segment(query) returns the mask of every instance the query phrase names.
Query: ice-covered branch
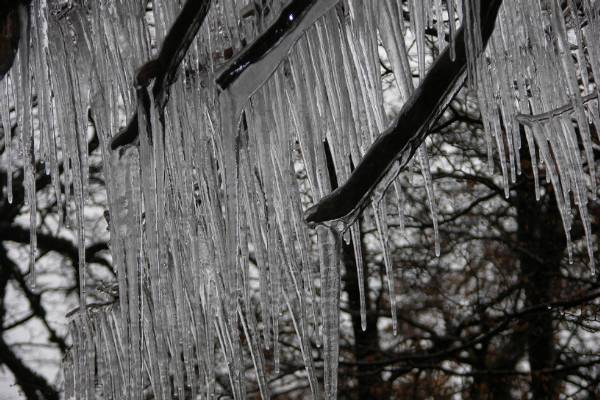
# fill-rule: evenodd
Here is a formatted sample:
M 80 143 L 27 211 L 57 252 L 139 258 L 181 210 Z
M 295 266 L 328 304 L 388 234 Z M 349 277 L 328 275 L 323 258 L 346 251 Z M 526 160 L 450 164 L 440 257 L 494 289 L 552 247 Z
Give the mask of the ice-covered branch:
M 139 87 L 147 87 L 152 79 L 155 79 L 152 91 L 158 109 L 163 110 L 169 97 L 169 87 L 174 83 L 177 70 L 206 16 L 210 8 L 211 0 L 188 0 L 185 4 L 166 36 L 162 45 L 158 56 L 142 65 L 136 73 L 135 85 Z M 135 113 L 130 120 L 125 128 L 118 133 L 111 141 L 111 148 L 116 149 L 124 145 L 133 143 L 138 137 L 138 128 L 137 113 Z
M 430 133 L 430 129 L 464 82 L 467 59 L 464 28 L 460 28 L 455 39 L 456 46 L 454 62 L 448 48 L 438 57 L 418 88 L 404 106 L 399 115 L 390 128 L 380 135 L 367 152 L 362 160 L 344 184 L 323 198 L 315 205 L 306 211 L 305 220 L 310 223 L 319 223 L 346 218 L 356 213 L 365 207 L 371 194 L 393 166 L 395 162 L 399 162 L 401 169 L 405 167 L 425 138 Z M 487 43 L 493 30 L 501 0 L 492 0 L 481 3 L 481 29 L 483 44 Z
M 216 82 L 222 90 L 229 90 L 238 98 L 242 97 L 247 98 L 260 88 L 287 55 L 291 47 L 314 22 L 328 11 L 339 0 L 294 0 L 282 10 L 276 21 L 249 46 L 241 52 L 227 64 L 217 77 Z
M 534 115 L 520 114 L 516 116 L 517 121 L 522 124 L 530 127 L 537 123 L 548 121 L 567 113 L 573 112 L 574 108 L 572 104 L 568 104 L 547 112 Z M 594 100 L 598 100 L 598 94 L 595 90 L 594 92 L 586 96 L 582 97 L 582 103 L 586 104 Z

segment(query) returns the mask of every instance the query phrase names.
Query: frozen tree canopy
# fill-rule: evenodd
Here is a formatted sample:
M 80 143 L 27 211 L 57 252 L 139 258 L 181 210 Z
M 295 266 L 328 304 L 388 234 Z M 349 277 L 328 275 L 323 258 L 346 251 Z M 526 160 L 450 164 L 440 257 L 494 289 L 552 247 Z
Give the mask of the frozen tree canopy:
M 356 217 L 368 206 L 381 238 L 389 285 L 392 321 L 395 317 L 392 265 L 387 250 L 387 214 L 402 213 L 402 189 L 395 176 L 404 172 L 415 154 L 423 173 L 435 228 L 436 206 L 424 140 L 464 81 L 478 94 L 490 156 L 499 155 L 506 196 L 520 171 L 519 150 L 528 148 L 536 180 L 541 168 L 552 184 L 567 238 L 577 212 L 587 235 L 591 265 L 593 247 L 587 203 L 597 194 L 592 135 L 600 130 L 600 112 L 596 80 L 600 75 L 600 0 L 377 0 L 211 0 L 87 0 L 16 0 L 3 3 L 0 16 L 4 45 L 0 54 L 0 115 L 5 133 L 16 120 L 19 146 L 12 148 L 9 134 L 5 144 L 14 169 L 23 167 L 31 219 L 31 276 L 36 253 L 35 162 L 42 159 L 52 179 L 59 209 L 76 214 L 80 249 L 81 306 L 72 318 L 72 348 L 64 361 L 66 398 L 210 398 L 215 391 L 215 374 L 226 372 L 234 399 L 248 398 L 246 364 L 252 363 L 262 398 L 270 398 L 265 356 L 273 357 L 277 373 L 279 323 L 284 316 L 293 322 L 313 398 L 336 398 L 338 351 L 340 241 L 357 235 Z M 105 307 L 86 306 L 83 216 L 88 183 L 87 136 L 93 128 L 100 138 L 110 218 L 111 251 L 118 278 L 118 300 Z M 384 112 L 379 51 L 386 51 L 404 107 L 394 120 Z M 313 340 L 323 347 L 323 379 L 318 375 L 311 349 Z M 437 31 L 436 47 L 430 52 L 425 33 Z M 2 194 L 12 199 L 11 174 Z M 408 57 L 416 53 L 418 80 Z M 353 240 L 359 261 L 361 241 Z M 366 324 L 363 298 L 360 316 Z

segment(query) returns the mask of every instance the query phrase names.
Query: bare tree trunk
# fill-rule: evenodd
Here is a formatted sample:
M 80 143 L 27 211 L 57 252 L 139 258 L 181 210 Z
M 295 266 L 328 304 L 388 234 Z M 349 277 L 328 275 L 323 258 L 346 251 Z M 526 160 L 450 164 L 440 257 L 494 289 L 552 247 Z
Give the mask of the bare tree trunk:
M 521 277 L 524 283 L 527 307 L 543 304 L 553 300 L 553 288 L 560 273 L 560 263 L 566 247 L 565 236 L 553 189 L 550 185 L 546 185 L 545 192 L 538 203 L 535 199 L 534 185 L 528 156 L 524 150 L 522 156 L 524 172 L 520 179 L 517 194 L 518 230 L 518 242 L 520 255 Z M 531 391 L 534 399 L 545 400 L 557 398 L 559 386 L 556 377 L 546 371 L 555 367 L 556 355 L 552 309 L 545 309 L 530 316 L 527 321 L 527 336 L 528 354 L 531 371 Z
M 365 285 L 365 302 L 367 313 L 367 327 L 364 332 L 361 327 L 359 286 L 353 246 L 344 244 L 343 249 L 343 260 L 345 268 L 345 273 L 343 277 L 344 289 L 348 295 L 354 339 L 353 351 L 356 362 L 368 363 L 371 357 L 379 357 L 381 353 L 377 324 L 377 312 L 369 312 L 371 307 L 366 284 L 367 278 L 366 267 L 363 273 L 363 281 Z M 388 385 L 382 378 L 379 368 L 373 369 L 366 367 L 359 367 L 357 371 L 358 399 L 388 399 L 390 394 Z
M 491 339 L 482 343 L 482 348 L 475 351 L 474 355 L 475 361 L 473 367 L 475 371 L 489 372 L 490 373 L 475 374 L 469 394 L 471 400 L 513 400 L 512 390 L 514 385 L 514 375 L 495 374 L 496 371 L 513 371 L 525 352 L 526 342 L 527 338 L 525 332 L 519 328 L 510 333 L 509 339 L 506 344 L 500 347 L 491 349 L 490 346 Z

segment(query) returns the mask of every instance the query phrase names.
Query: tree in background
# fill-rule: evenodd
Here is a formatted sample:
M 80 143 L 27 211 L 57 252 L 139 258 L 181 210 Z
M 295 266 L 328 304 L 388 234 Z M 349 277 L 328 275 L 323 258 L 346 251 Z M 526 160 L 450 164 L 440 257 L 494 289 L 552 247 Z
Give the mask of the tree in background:
M 462 96 L 452 102 L 443 119 L 425 133 L 430 135 L 433 178 L 440 205 L 437 211 L 441 236 L 441 258 L 434 258 L 435 245 L 430 243 L 434 231 L 430 216 L 431 185 L 428 183 L 427 163 L 422 164 L 424 178 L 403 173 L 388 201 L 382 202 L 384 219 L 382 209 L 365 210 L 350 239 L 340 242 L 342 290 L 339 338 L 340 369 L 338 395 L 345 398 L 450 398 L 459 392 L 462 398 L 510 398 L 532 391 L 534 398 L 556 398 L 559 394 L 592 398 L 598 384 L 595 298 L 598 297 L 597 284 L 586 276 L 586 229 L 597 230 L 597 204 L 591 203 L 589 227 L 570 220 L 573 264 L 571 266 L 565 253 L 568 251 L 564 233 L 564 206 L 556 204 L 555 185 L 534 184 L 554 177 L 539 169 L 524 146 L 521 147 L 522 172 L 508 190 L 511 198 L 503 199 L 507 184 L 485 172 L 486 147 L 482 121 L 472 99 Z M 191 164 L 191 176 L 184 175 L 180 179 L 192 179 L 196 206 L 202 211 L 194 217 L 214 212 L 214 205 L 223 202 L 231 196 L 227 189 L 210 183 L 211 171 L 222 179 L 233 177 L 248 186 L 248 200 L 242 197 L 238 201 L 254 201 L 264 207 L 265 216 L 274 225 L 286 220 L 285 213 L 274 218 L 268 217 L 277 204 L 278 194 L 269 194 L 274 189 L 286 193 L 286 175 L 275 175 L 270 183 L 266 170 L 256 169 L 256 181 L 241 172 L 231 175 L 227 158 L 217 154 L 229 145 L 214 138 L 208 140 L 208 163 L 194 165 L 193 157 L 178 147 L 192 139 L 184 135 L 189 127 L 173 108 L 166 110 L 167 129 L 171 133 L 181 130 L 183 143 L 162 142 L 160 128 L 165 129 L 165 112 L 144 103 L 150 100 L 139 87 L 137 112 L 118 138 L 138 138 L 139 160 L 129 149 L 120 171 L 112 165 L 107 190 L 112 191 L 111 228 L 113 231 L 114 272 L 120 279 L 120 297 L 113 304 L 92 291 L 82 291 L 84 303 L 101 307 L 89 310 L 90 314 L 74 317 L 78 326 L 73 330 L 74 349 L 67 356 L 67 394 L 76 393 L 83 398 L 96 390 L 108 399 L 121 393 L 117 389 L 130 390 L 129 397 L 142 395 L 136 388 L 167 398 L 173 392 L 178 398 L 191 397 L 198 388 L 186 381 L 205 382 L 208 391 L 239 397 L 260 391 L 274 397 L 304 398 L 312 393 L 303 373 L 309 350 L 319 381 L 324 372 L 326 389 L 331 390 L 332 342 L 317 346 L 319 335 L 301 332 L 309 316 L 302 314 L 316 304 L 331 302 L 332 296 L 324 290 L 335 289 L 335 279 L 321 275 L 313 296 L 308 296 L 303 306 L 301 296 L 291 295 L 291 280 L 301 278 L 306 286 L 299 287 L 309 291 L 311 277 L 316 271 L 302 261 L 291 261 L 294 253 L 280 243 L 294 239 L 301 243 L 300 231 L 290 232 L 279 226 L 274 236 L 260 225 L 258 233 L 250 232 L 256 217 L 251 212 L 262 212 L 261 208 L 246 207 L 237 218 L 244 232 L 236 240 L 253 244 L 240 247 L 241 270 L 253 271 L 229 276 L 226 269 L 217 273 L 235 281 L 232 298 L 242 303 L 229 303 L 216 293 L 230 291 L 233 281 L 214 281 L 217 292 L 206 290 L 196 299 L 183 279 L 199 278 L 182 266 L 181 272 L 174 272 L 176 267 L 200 261 L 204 267 L 206 254 L 189 255 L 177 240 L 169 243 L 168 251 L 159 254 L 159 275 L 153 275 L 152 245 L 163 245 L 155 241 L 210 233 L 213 219 L 201 220 L 195 231 L 176 232 L 173 226 L 155 238 L 150 227 L 158 221 L 188 219 L 173 210 L 191 204 L 180 199 L 186 196 L 173 171 L 176 171 L 175 153 Z M 257 124 L 270 132 L 282 129 L 277 116 L 299 118 L 287 109 L 271 109 L 275 123 L 260 114 L 266 101 L 261 93 L 252 99 L 260 112 L 246 108 L 237 142 L 241 148 L 247 147 L 251 152 L 240 152 L 241 164 L 252 159 L 252 151 L 262 158 L 265 145 L 286 150 L 285 139 L 274 137 L 270 143 L 257 133 Z M 307 148 L 300 133 L 296 144 L 306 166 L 312 157 L 322 158 L 317 164 L 326 167 L 325 176 L 321 174 L 316 179 L 328 181 L 331 190 L 357 161 L 353 157 L 348 165 L 340 160 L 339 144 L 329 135 L 322 154 Z M 82 209 L 77 204 L 83 187 L 78 187 L 79 167 L 74 167 L 74 158 L 91 166 L 90 182 L 99 171 L 80 151 L 68 156 L 71 161 L 66 164 L 71 175 L 62 171 L 52 176 L 66 182 L 72 181 L 73 192 L 63 186 L 57 192 L 64 193 L 76 226 L 81 225 Z M 155 102 L 168 97 L 170 66 L 161 65 L 161 58 L 183 55 L 163 44 L 156 64 L 150 62 L 136 75 L 136 85 L 143 84 L 145 71 L 155 78 L 152 95 Z M 196 63 L 203 58 L 195 55 L 186 61 L 185 78 L 173 88 L 172 101 L 184 107 L 190 88 L 202 91 L 204 67 Z M 110 160 L 106 131 L 96 139 L 96 128 L 107 130 L 107 119 L 94 117 L 106 111 L 102 106 L 107 100 L 94 96 L 96 108 L 85 114 L 86 125 L 94 132 L 86 152 L 92 154 L 99 144 L 103 149 L 105 167 L 114 161 Z M 36 241 L 41 252 L 45 251 L 46 229 L 52 233 L 58 226 L 50 194 L 48 204 L 38 204 Z M 64 244 L 64 252 L 78 272 L 74 276 L 75 286 L 82 277 L 93 287 L 94 268 L 87 267 L 88 275 L 81 275 L 81 236 L 76 240 L 52 239 Z M 23 210 L 24 189 L 15 189 L 13 219 L 7 219 L 7 241 L 26 242 L 27 228 L 13 222 Z M 104 237 L 98 238 L 94 229 L 87 228 L 87 236 L 95 237 L 86 248 L 86 261 L 99 267 L 110 262 L 97 254 L 107 249 Z M 291 93 L 303 93 L 293 75 L 299 72 L 288 65 L 279 72 L 277 84 L 268 85 L 266 94 L 278 95 L 282 89 L 278 85 L 294 84 Z M 24 384 L 24 391 L 30 398 L 53 398 L 53 389 L 30 370 L 25 370 L 27 379 L 34 379 L 37 388 Z M 53 180 L 42 174 L 43 166 L 33 168 L 36 184 L 24 186 L 37 194 L 49 189 Z M 312 265 L 321 263 L 321 274 L 328 274 L 326 259 L 333 263 L 325 248 L 316 246 L 309 255 Z M 343 17 L 356 20 L 356 11 L 340 5 L 329 17 L 331 21 L 343 21 Z M 323 308 L 323 329 L 333 329 L 325 333 L 324 340 L 331 339 L 336 327 L 324 327 L 337 318 L 330 308 Z M 515 143 L 514 126 L 494 126 L 504 132 L 504 152 Z M 76 99 L 61 105 L 65 114 L 82 115 L 82 104 Z M 311 187 L 311 167 L 296 172 L 301 187 Z M 264 284 L 273 285 L 275 306 L 264 304 Z M 563 12 L 583 13 L 584 1 L 563 5 Z M 168 20 L 174 9 L 163 5 L 149 11 Z M 263 254 L 254 242 L 262 233 L 271 247 Z M 153 199 L 148 187 L 135 188 L 137 180 L 156 187 L 159 198 Z M 428 37 L 440 39 L 440 21 L 427 31 Z M 392 334 L 393 324 L 389 317 L 390 306 L 395 310 L 398 335 Z M 152 286 L 151 281 L 168 282 L 173 293 Z M 390 266 L 395 270 L 394 291 L 387 289 Z M 508 167 L 504 155 L 492 162 L 497 170 Z M 70 29 L 77 35 L 81 33 L 77 24 L 56 25 L 55 28 Z M 201 323 L 202 318 L 216 318 L 216 331 Z M 291 273 L 277 271 L 272 265 L 291 263 Z M 161 217 L 161 210 L 152 203 L 177 206 Z M 229 364 L 229 370 L 210 370 L 212 362 Z M 220 343 L 224 359 L 210 352 L 215 342 Z M 420 11 L 413 2 L 406 3 L 408 16 Z M 18 283 L 17 263 L 6 262 Z M 267 8 L 258 7 L 254 14 L 268 19 Z M 364 259 L 363 279 L 357 279 L 362 262 L 356 258 L 360 253 Z M 528 142 L 527 131 L 517 130 L 521 143 Z M 163 162 L 161 154 L 147 151 L 166 145 Z M 224 245 L 216 237 L 212 243 L 218 259 L 219 246 Z M 231 56 L 226 50 L 222 54 L 208 53 L 213 58 L 228 58 Z M 16 373 L 25 371 L 9 357 L 4 365 L 17 365 Z M 393 64 L 393 55 L 383 62 L 384 72 Z M 273 336 L 262 344 L 258 330 Z M 334 243 L 317 233 L 318 241 L 333 246 Z M 300 52 L 301 57 L 316 51 L 308 39 L 307 54 Z M 422 72 L 424 52 L 415 55 Z M 145 162 L 159 172 L 149 177 Z M 328 104 L 343 116 L 344 106 Z M 362 114 L 360 122 L 377 125 Z M 215 273 L 210 267 L 203 278 L 209 279 Z M 168 189 L 163 193 L 158 185 L 160 178 Z M 592 158 L 595 161 L 597 141 L 592 144 Z M 413 17 L 408 22 L 419 25 L 420 17 Z M 70 93 L 85 92 L 84 88 L 72 88 Z M 185 42 L 193 29 L 181 34 Z M 400 81 L 397 68 L 394 68 L 396 84 Z M 206 188 L 216 188 L 224 192 L 216 194 Z M 264 197 L 249 197 L 262 190 Z M 132 288 L 139 274 L 141 285 Z M 315 188 L 302 195 L 315 196 Z M 158 341 L 166 339 L 169 343 L 165 348 Z M 399 198 L 406 197 L 400 207 L 396 207 Z M 65 71 L 57 71 L 57 83 Z M 227 86 L 226 74 L 219 84 Z M 56 93 L 57 103 L 66 100 Z M 209 169 L 201 176 L 198 167 Z M 358 41 L 365 33 L 357 29 Z M 159 310 L 159 304 L 174 315 Z M 59 336 L 49 330 L 51 340 Z M 209 357 L 200 363 L 193 358 Z M 259 374 L 255 385 L 253 369 Z M 580 75 L 582 83 L 591 78 Z M 269 376 L 269 384 L 259 381 Z M 276 2 L 272 6 L 276 15 L 278 10 Z M 294 264 L 302 274 L 295 275 Z M 236 256 L 228 260 L 237 265 Z M 197 322 L 189 326 L 188 317 Z M 452 23 L 447 30 L 452 38 Z M 227 246 L 228 235 L 221 238 Z M 267 275 L 261 269 L 269 265 Z M 75 44 L 82 51 L 81 41 Z
M 15 381 L 27 399 L 58 399 L 61 386 L 58 366 L 69 345 L 65 315 L 76 305 L 79 284 L 77 271 L 79 255 L 73 229 L 73 214 L 71 210 L 62 211 L 64 203 L 58 203 L 53 193 L 52 181 L 41 162 L 37 167 L 36 179 L 38 220 L 37 233 L 38 253 L 35 261 L 38 266 L 38 275 L 36 285 L 32 285 L 27 259 L 29 252 L 30 228 L 28 223 L 28 207 L 25 201 L 22 170 L 12 170 L 12 200 L 7 195 L 8 153 L 3 130 L 0 150 L 3 160 L 0 178 L 4 192 L 0 205 L 0 263 L 2 267 L 1 313 L 0 362 L 13 376 Z M 86 224 L 89 234 L 89 240 L 85 252 L 90 274 L 88 284 L 96 290 L 89 294 L 96 304 L 112 299 L 106 289 L 115 276 L 108 251 L 106 225 L 101 214 L 106 205 L 103 179 L 98 161 L 98 138 L 94 132 L 89 144 L 90 155 L 94 161 L 90 169 L 90 178 L 93 183 L 93 189 L 87 204 Z M 14 123 L 10 132 L 14 146 L 17 127 Z M 61 174 L 61 188 L 68 179 L 65 175 Z

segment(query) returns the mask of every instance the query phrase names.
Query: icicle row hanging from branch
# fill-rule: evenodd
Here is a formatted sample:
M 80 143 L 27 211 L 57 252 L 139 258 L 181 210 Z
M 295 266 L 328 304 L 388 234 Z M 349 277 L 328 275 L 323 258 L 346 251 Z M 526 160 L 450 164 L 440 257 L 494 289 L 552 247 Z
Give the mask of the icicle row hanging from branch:
M 467 58 L 464 29 L 460 29 L 457 35 L 454 62 L 450 56 L 450 49 L 446 50 L 439 56 L 417 89 L 411 96 L 390 128 L 379 136 L 344 185 L 322 199 L 305 213 L 305 220 L 310 223 L 321 223 L 338 219 L 344 226 L 355 219 L 368 203 L 372 193 L 376 191 L 390 170 L 398 163 L 400 169 L 405 168 L 415 152 L 428 134 L 431 127 L 464 83 Z M 486 3 L 482 10 L 482 25 L 484 32 L 484 44 L 488 40 L 492 32 L 501 0 Z
M 591 224 L 587 203 L 597 197 L 596 168 L 592 148 L 591 126 L 598 130 L 597 97 L 589 95 L 587 69 L 589 64 L 595 77 L 600 73 L 591 57 L 597 45 L 593 35 L 598 29 L 598 20 L 594 18 L 589 7 L 583 7 L 584 15 L 589 22 L 588 29 L 580 30 L 580 10 L 574 7 L 575 3 L 569 1 L 564 11 L 556 0 L 542 2 L 529 6 L 515 0 L 505 0 L 497 28 L 485 56 L 479 60 L 479 79 L 484 81 L 478 91 L 487 134 L 493 136 L 498 145 L 506 195 L 509 191 L 509 181 L 514 183 L 519 167 L 519 151 L 522 146 L 520 124 L 524 126 L 536 183 L 536 195 L 539 199 L 539 170 L 543 168 L 547 177 L 552 183 L 566 233 L 570 259 L 571 255 L 570 231 L 573 225 L 572 198 L 579 213 L 586 239 L 591 271 L 595 273 Z M 573 29 L 579 46 L 589 42 L 589 62 L 579 51 L 574 58 L 567 34 Z M 571 15 L 570 26 L 566 22 L 564 15 Z M 506 128 L 505 132 L 501 130 L 501 124 Z M 583 143 L 583 151 L 578 144 Z
M 435 208 L 426 150 L 420 146 L 432 125 L 463 83 L 466 69 L 472 70 L 487 133 L 496 139 L 507 192 L 519 171 L 518 152 L 522 145 L 518 121 L 528 121 L 525 135 L 533 160 L 539 156 L 554 186 L 567 234 L 572 224 L 571 193 L 591 241 L 587 211 L 588 183 L 596 178 L 590 161 L 588 120 L 600 122 L 596 101 L 584 87 L 585 98 L 577 90 L 578 79 L 590 85 L 599 72 L 599 44 L 590 39 L 600 31 L 597 15 L 583 2 L 588 23 L 577 41 L 589 43 L 589 60 L 579 51 L 576 62 L 592 64 L 592 76 L 573 74 L 583 66 L 572 64 L 566 33 L 569 29 L 556 2 L 506 0 L 492 35 L 499 1 L 409 1 L 409 21 L 396 1 L 329 0 L 270 2 L 250 10 L 238 1 L 188 1 L 181 10 L 175 2 L 154 0 L 150 11 L 146 1 L 112 0 L 80 1 L 59 14 L 52 11 L 65 2 L 33 0 L 31 71 L 18 60 L 0 86 L 1 91 L 17 93 L 0 103 L 3 128 L 10 127 L 10 107 L 15 105 L 22 132 L 21 145 L 33 142 L 32 116 L 28 93 L 34 91 L 46 145 L 22 162 L 33 178 L 38 154 L 49 163 L 59 203 L 77 216 L 81 250 L 85 239 L 82 220 L 87 181 L 86 129 L 91 115 L 101 142 L 110 213 L 111 251 L 118 279 L 119 297 L 115 304 L 86 314 L 84 253 L 81 257 L 81 312 L 73 321 L 74 348 L 65 360 L 67 390 L 77 398 L 93 399 L 96 390 L 108 398 L 152 396 L 166 400 L 189 392 L 209 399 L 218 392 L 243 400 L 249 396 L 246 368 L 255 369 L 257 391 L 267 398 L 273 388 L 267 383 L 280 369 L 279 327 L 287 321 L 293 325 L 313 398 L 336 398 L 339 347 L 340 233 L 323 225 L 309 230 L 303 220 L 321 223 L 335 218 L 351 229 L 356 254 L 360 254 L 360 227 L 352 221 L 374 198 L 372 215 L 385 253 L 388 245 L 387 206 L 384 192 L 390 184 L 402 199 L 396 176 L 418 149 L 434 222 Z M 377 38 L 381 37 L 405 105 L 401 115 L 386 132 Z M 442 37 L 444 6 L 448 17 L 449 44 L 437 41 L 440 54 L 428 70 L 424 34 L 435 24 L 438 39 Z M 415 91 L 405 37 L 416 38 L 420 83 Z M 312 358 L 311 342 L 322 343 L 324 370 L 322 383 Z M 385 256 L 391 305 L 395 302 L 392 258 Z M 321 200 L 303 215 L 302 192 Z M 156 63 L 144 64 L 156 54 L 161 75 L 154 78 Z M 454 9 L 467 30 L 456 30 Z M 181 22 L 179 34 L 168 29 L 175 20 Z M 35 188 L 29 188 L 30 203 L 35 203 Z M 297 178 L 298 168 L 307 172 L 304 180 Z M 61 194 L 60 181 L 65 175 L 66 190 Z M 475 57 L 490 39 L 483 57 Z M 120 146 L 139 138 L 137 146 Z M 579 152 L 578 139 L 584 143 L 584 153 Z M 366 322 L 363 299 L 360 316 Z M 557 41 L 545 37 L 546 29 Z M 119 136 L 118 131 L 136 134 Z

